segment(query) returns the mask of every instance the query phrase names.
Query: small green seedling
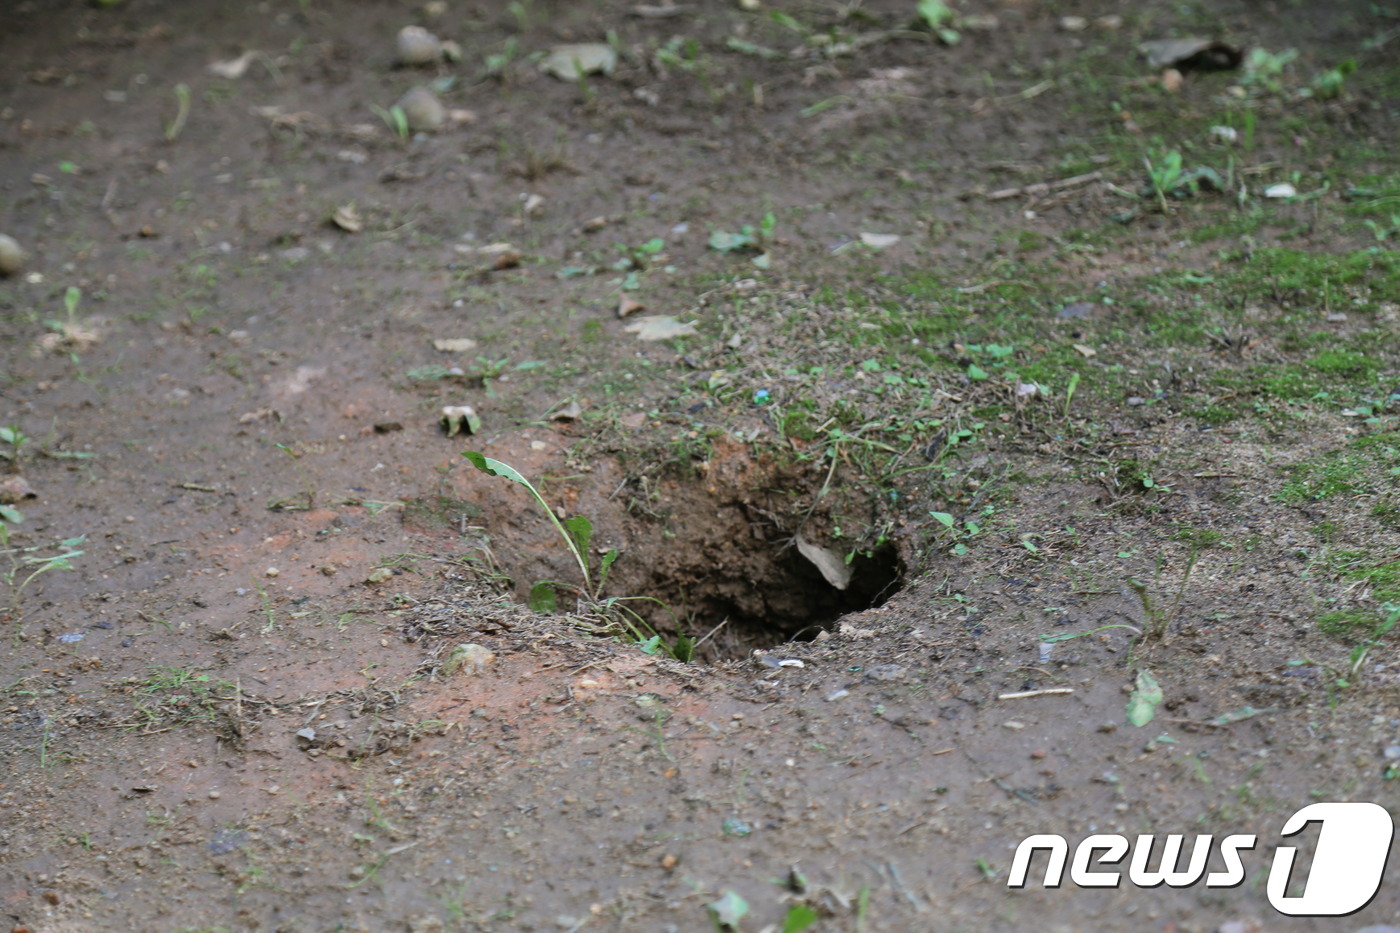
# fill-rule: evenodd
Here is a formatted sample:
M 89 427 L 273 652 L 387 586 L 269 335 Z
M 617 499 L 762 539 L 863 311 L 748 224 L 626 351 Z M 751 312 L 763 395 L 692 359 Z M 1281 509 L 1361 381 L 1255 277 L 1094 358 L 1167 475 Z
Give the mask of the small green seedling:
M 1338 684 L 1345 687 L 1348 683 L 1354 683 L 1360 676 L 1366 662 L 1373 650 L 1379 646 L 1387 634 L 1400 623 L 1400 604 L 1387 603 L 1382 607 L 1388 616 L 1374 628 L 1369 637 L 1354 648 L 1350 654 L 1347 680 Z
M 1244 85 L 1251 87 L 1257 87 L 1273 93 L 1279 93 L 1283 90 L 1281 77 L 1284 70 L 1299 54 L 1296 49 L 1290 48 L 1275 54 L 1263 48 L 1253 48 L 1244 62 Z
M 950 531 L 955 541 L 949 552 L 957 556 L 962 556 L 968 553 L 969 549 L 965 541 L 981 533 L 983 529 L 978 522 L 971 520 L 962 521 L 960 528 L 958 521 L 952 514 L 939 511 L 930 511 L 931 517 Z
M 29 439 L 16 424 L 8 426 L 0 426 L 0 442 L 9 445 L 7 449 L 0 448 L 0 459 L 8 460 L 12 463 L 17 463 L 20 458 L 22 449 Z M 17 514 L 14 510 L 8 510 Z
M 410 133 L 406 112 L 400 105 L 395 104 L 386 109 L 371 103 L 370 108 L 379 117 L 400 141 L 407 141 Z
M 77 313 L 83 294 L 82 290 L 76 286 L 69 286 L 65 291 L 63 300 L 65 312 L 65 319 L 61 321 L 51 319 L 45 321 L 45 325 L 51 330 L 61 334 L 70 334 L 74 332 L 77 321 Z
M 1162 213 L 1167 211 L 1166 197 L 1179 198 L 1193 197 L 1202 187 L 1218 191 L 1226 189 L 1225 182 L 1214 169 L 1207 167 L 1185 169 L 1180 151 L 1174 149 L 1154 159 L 1149 156 L 1143 156 L 1148 178 L 1148 194 L 1154 196 Z
M 1067 419 L 1069 415 L 1069 410 L 1074 396 L 1080 381 L 1081 377 L 1078 372 L 1073 372 L 1069 378 L 1064 403 L 1063 416 Z
M 709 241 L 710 248 L 720 253 L 751 252 L 760 252 L 771 241 L 776 225 L 775 215 L 771 212 L 765 214 L 758 228 L 745 224 L 738 233 L 717 230 L 712 232 Z
M 500 52 L 486 55 L 483 64 L 482 78 L 502 78 L 509 66 L 519 55 L 519 44 L 516 37 L 512 36 L 506 39 Z
M 625 244 L 615 244 L 617 249 L 624 255 L 613 267 L 615 271 L 642 270 L 647 269 L 653 258 L 662 252 L 665 247 L 665 241 L 660 238 L 654 238 L 633 248 Z
M 918 0 L 917 13 L 923 24 L 938 37 L 940 41 L 947 45 L 957 44 L 961 37 L 960 33 L 953 27 L 956 21 L 956 15 L 950 6 L 942 0 Z
M 23 592 L 37 577 L 54 570 L 72 570 L 72 560 L 83 555 L 84 551 L 78 549 L 85 541 L 85 536 L 60 540 L 54 547 L 58 553 L 43 553 L 51 549 L 46 546 L 11 546 L 12 526 L 22 523 L 24 519 L 19 510 L 0 504 L 0 555 L 5 562 L 0 574 L 10 594 L 7 608 L 10 613 L 17 612 Z
M 1339 96 L 1347 79 L 1357 70 L 1357 62 L 1353 59 L 1345 59 L 1336 66 L 1321 73 L 1314 78 L 1310 86 L 1300 92 L 1300 96 L 1321 99 L 1330 99 Z

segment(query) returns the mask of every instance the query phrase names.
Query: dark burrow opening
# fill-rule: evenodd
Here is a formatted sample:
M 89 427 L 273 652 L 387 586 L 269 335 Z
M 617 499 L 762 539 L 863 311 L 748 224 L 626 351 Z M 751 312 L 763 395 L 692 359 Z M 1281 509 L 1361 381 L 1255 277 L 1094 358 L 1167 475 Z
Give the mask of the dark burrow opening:
M 870 490 L 853 483 L 833 485 L 826 469 L 811 463 L 770 464 L 737 445 L 710 450 L 710 457 L 687 473 L 639 478 L 614 461 L 596 461 L 588 476 L 575 476 L 567 487 L 546 490 L 564 514 L 589 516 L 592 529 L 590 563 L 596 568 L 606 550 L 617 549 L 603 595 L 620 598 L 671 644 L 680 633 L 700 644 L 695 658 L 705 661 L 743 657 L 794 640 L 812 640 L 846 614 L 881 606 L 900 589 L 906 569 L 904 555 L 890 532 L 893 525 Z M 499 481 L 483 487 L 472 479 L 484 527 L 490 529 L 495 555 L 523 601 L 537 580 L 573 581 L 579 570 L 554 529 L 517 489 Z
M 763 541 L 763 548 L 745 547 L 741 567 L 728 563 L 712 567 L 687 561 L 685 567 L 658 567 L 651 575 L 651 587 L 668 605 L 686 634 L 701 644 L 696 657 L 707 660 L 748 656 L 755 649 L 769 650 L 785 642 L 810 640 L 832 627 L 843 615 L 881 606 L 900 588 L 905 565 L 893 543 L 853 556 L 849 563 L 850 581 L 840 590 L 790 541 Z M 670 629 L 673 624 L 668 613 L 650 613 L 653 625 Z

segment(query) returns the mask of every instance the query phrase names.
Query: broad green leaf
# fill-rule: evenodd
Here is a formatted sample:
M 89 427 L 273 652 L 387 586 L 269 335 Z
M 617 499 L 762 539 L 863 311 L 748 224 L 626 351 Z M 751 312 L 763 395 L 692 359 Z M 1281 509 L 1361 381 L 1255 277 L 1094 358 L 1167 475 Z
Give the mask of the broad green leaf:
M 490 475 L 503 477 L 533 490 L 532 484 L 521 474 L 512 467 L 500 461 L 487 457 L 476 451 L 464 451 L 462 456 L 469 460 L 477 469 Z
M 552 613 L 556 610 L 557 598 L 555 590 L 552 584 L 546 581 L 539 581 L 532 587 L 528 599 L 529 607 L 536 612 Z
M 967 374 L 969 378 L 975 381 L 981 381 L 988 379 L 988 373 L 984 370 L 975 364 L 970 364 L 967 370 Z
M 955 517 L 949 513 L 936 511 L 930 513 L 934 519 L 951 530 L 955 524 Z
M 1151 674 L 1146 671 L 1140 671 L 1137 675 L 1135 688 L 1129 699 L 1127 706 L 1127 719 L 1134 726 L 1141 727 L 1151 722 L 1155 716 L 1156 708 L 1164 699 L 1163 691 Z
M 619 555 L 618 549 L 611 549 L 602 558 L 597 586 L 599 593 L 604 589 L 610 568 Z
M 591 522 L 584 516 L 580 515 L 567 519 L 564 523 L 572 538 L 575 546 L 580 554 L 587 555 L 591 537 Z
M 781 933 L 801 933 L 813 925 L 818 918 L 817 912 L 810 906 L 806 904 L 795 904 L 788 909 L 783 925 Z
M 675 660 L 685 663 L 691 662 L 694 656 L 695 642 L 689 635 L 681 634 L 677 636 L 675 644 L 671 650 L 671 653 Z
M 920 0 L 917 7 L 917 12 L 929 28 L 936 30 L 952 20 L 954 15 L 952 9 L 942 0 Z
M 740 922 L 749 912 L 749 904 L 740 896 L 731 890 L 725 889 L 718 900 L 706 905 L 716 923 L 722 928 L 737 929 Z

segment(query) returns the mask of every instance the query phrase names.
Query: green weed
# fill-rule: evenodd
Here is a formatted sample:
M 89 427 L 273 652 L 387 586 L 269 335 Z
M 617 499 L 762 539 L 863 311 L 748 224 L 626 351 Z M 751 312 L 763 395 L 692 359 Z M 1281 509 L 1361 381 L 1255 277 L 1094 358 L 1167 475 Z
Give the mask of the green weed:
M 385 124 L 396 137 L 402 142 L 406 142 L 410 134 L 407 116 L 403 108 L 397 104 L 392 105 L 387 109 L 371 103 L 370 108 Z
M 22 512 L 10 506 L 0 505 L 0 568 L 0 577 L 4 582 L 8 592 L 6 613 L 17 617 L 23 593 L 37 578 L 52 571 L 73 569 L 71 561 L 85 552 L 77 548 L 85 542 L 85 536 L 64 539 L 52 545 L 19 546 L 12 544 L 12 527 L 25 521 Z
M 635 641 L 651 654 L 663 649 L 677 660 L 690 661 L 694 651 L 694 641 L 684 633 L 678 633 L 674 644 L 667 644 L 638 611 L 628 605 L 633 602 L 652 603 L 666 609 L 665 604 L 653 597 L 603 597 L 609 571 L 620 553 L 612 548 L 602 555 L 596 575 L 591 571 L 589 557 L 593 524 L 583 515 L 561 520 L 532 483 L 511 466 L 475 451 L 466 451 L 461 455 L 482 473 L 504 478 L 526 489 L 565 544 L 579 569 L 582 585 L 581 589 L 554 581 L 539 581 L 532 586 L 529 599 L 531 608 L 545 613 L 556 610 L 560 589 L 571 589 L 578 594 L 583 617 L 594 613 L 605 620 L 600 629 L 604 630 L 616 623 Z
M 723 253 L 758 253 L 760 259 L 765 255 L 763 251 L 771 242 L 776 225 L 776 216 L 770 211 L 764 215 L 758 228 L 745 224 L 738 233 L 719 230 L 712 231 L 708 242 L 711 249 Z

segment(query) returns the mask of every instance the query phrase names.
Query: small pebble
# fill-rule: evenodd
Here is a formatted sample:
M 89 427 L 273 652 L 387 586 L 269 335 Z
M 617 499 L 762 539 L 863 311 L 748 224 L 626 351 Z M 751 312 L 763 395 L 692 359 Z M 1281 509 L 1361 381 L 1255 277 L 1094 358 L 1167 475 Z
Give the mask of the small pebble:
M 416 87 L 407 92 L 396 104 L 403 112 L 409 129 L 414 132 L 436 130 L 444 124 L 447 116 L 445 108 L 435 95 L 428 88 Z
M 220 791 L 214 790 L 210 790 L 208 794 L 209 799 L 214 800 L 220 799 L 221 795 Z
M 1384 758 L 1392 760 L 1400 759 L 1400 745 L 1392 745 L 1384 748 L 1383 753 Z
M 19 272 L 23 265 L 25 258 L 25 252 L 14 239 L 4 234 L 0 234 L 0 275 L 8 276 Z
M 426 29 L 418 26 L 406 26 L 398 33 L 397 40 L 398 59 L 402 64 L 410 66 L 429 64 L 437 61 L 442 57 L 443 49 L 441 41 Z

